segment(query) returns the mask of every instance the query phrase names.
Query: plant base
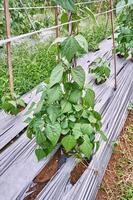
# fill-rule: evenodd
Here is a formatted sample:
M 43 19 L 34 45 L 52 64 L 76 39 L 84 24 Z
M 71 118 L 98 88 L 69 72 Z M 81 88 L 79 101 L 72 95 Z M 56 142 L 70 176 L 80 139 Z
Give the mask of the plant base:
M 51 159 L 42 170 L 38 175 L 34 178 L 33 183 L 29 188 L 27 192 L 26 193 L 26 198 L 25 196 L 24 200 L 35 200 L 37 196 L 45 186 L 48 182 L 55 174 L 57 171 L 59 167 L 59 165 L 61 154 L 61 150 L 59 149 Z M 29 193 L 31 194 L 28 194 Z
M 73 186 L 79 179 L 85 171 L 89 165 L 90 161 L 91 160 L 87 161 L 83 160 L 83 161 L 78 163 L 72 171 L 70 175 L 70 181 Z
M 95 79 L 95 84 L 98 85 L 102 84 L 106 82 L 106 80 L 103 80 L 99 82 L 96 80 Z

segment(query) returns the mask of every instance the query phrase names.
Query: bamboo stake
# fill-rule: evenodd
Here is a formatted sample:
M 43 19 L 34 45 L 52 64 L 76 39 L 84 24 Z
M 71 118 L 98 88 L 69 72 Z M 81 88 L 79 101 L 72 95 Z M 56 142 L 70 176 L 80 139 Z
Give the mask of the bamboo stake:
M 69 12 L 68 15 L 68 24 L 69 22 L 68 26 L 68 30 L 70 37 L 73 33 L 73 29 L 72 16 L 72 12 Z M 76 55 L 74 55 L 73 62 L 73 67 L 76 67 L 77 65 Z
M 116 50 L 115 41 L 114 28 L 113 17 L 114 19 L 113 14 L 113 0 L 110 0 L 110 11 L 111 9 L 110 14 L 111 22 L 112 32 L 113 46 L 113 50 L 112 54 L 113 52 L 114 66 L 114 80 L 115 78 L 114 90 L 118 89 L 117 88 L 117 76 L 116 78 L 117 74 L 117 70 L 115 69 L 117 69 L 116 58 Z
M 10 91 L 12 98 L 13 96 L 14 90 L 13 75 L 12 61 L 11 48 L 11 42 L 7 42 L 6 44 L 7 54 L 7 61 L 8 69 L 9 79 Z M 6 35 L 7 39 L 10 39 L 11 35 L 10 28 L 10 16 L 9 7 L 8 0 L 4 0 L 4 12 L 5 16 L 6 28 Z
M 72 25 L 73 27 L 72 20 L 72 12 L 69 12 L 68 15 L 68 30 L 70 37 L 72 34 Z
M 58 5 L 57 5 L 55 9 L 55 24 L 57 27 L 59 24 L 59 19 L 60 9 Z M 57 39 L 60 35 L 60 28 L 58 27 L 56 29 L 56 37 Z
M 59 21 L 60 7 L 57 5 L 55 8 L 55 26 L 57 26 L 56 29 L 56 38 L 60 37 L 60 32 Z M 58 50 L 58 55 L 57 60 L 59 63 L 60 59 L 60 54 Z

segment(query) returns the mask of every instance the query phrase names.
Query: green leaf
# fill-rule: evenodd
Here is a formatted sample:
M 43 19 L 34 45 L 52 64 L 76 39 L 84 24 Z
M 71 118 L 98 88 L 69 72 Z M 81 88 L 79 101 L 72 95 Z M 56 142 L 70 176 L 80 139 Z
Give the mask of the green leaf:
M 25 103 L 23 99 L 17 99 L 16 103 L 17 101 L 17 105 L 24 107 L 25 107 L 26 104 Z
M 89 136 L 87 134 L 83 135 L 84 142 L 85 140 L 89 145 L 90 141 L 90 136 Z
M 94 118 L 93 114 L 90 114 L 88 118 L 88 119 L 90 122 L 91 123 L 95 124 L 97 121 L 95 117 Z
M 66 100 L 62 100 L 61 103 L 61 109 L 62 113 L 68 113 L 72 111 L 72 107 L 71 103 Z
M 46 154 L 44 150 L 40 148 L 38 149 L 37 150 L 36 148 L 35 153 L 39 162 L 41 160 L 45 157 L 46 157 Z
M 45 132 L 38 132 L 36 135 L 36 141 L 38 145 L 43 145 L 46 140 L 44 133 Z
M 116 14 L 118 14 L 123 10 L 126 3 L 125 0 L 121 0 L 117 3 L 116 8 Z
M 75 56 L 77 52 L 81 49 L 78 43 L 74 37 L 73 36 L 69 36 L 66 40 L 65 39 L 63 43 L 62 41 L 61 47 L 61 51 L 62 57 L 64 57 L 70 62 L 74 56 L 74 54 Z
M 67 23 L 68 21 L 68 15 L 65 11 L 61 16 L 61 24 Z M 68 25 L 69 24 L 62 26 L 66 29 L 68 29 Z
M 74 109 L 78 112 L 82 110 L 83 108 L 81 104 L 77 105 L 73 105 Z
M 54 125 L 48 124 L 46 127 L 45 132 L 47 137 L 51 142 L 54 146 L 58 141 L 60 137 L 61 133 L 61 128 L 59 123 L 55 123 Z
M 81 124 L 81 130 L 83 133 L 84 134 L 91 135 L 94 131 L 92 126 L 90 125 L 92 124 Z
M 74 136 L 70 135 L 65 136 L 62 140 L 61 143 L 65 149 L 66 151 L 67 152 L 71 150 L 75 147 L 76 143 L 76 138 L 75 140 Z
M 84 155 L 85 157 L 89 159 L 90 158 L 92 154 L 93 146 L 91 143 L 87 143 L 85 140 L 80 146 L 80 150 Z
M 52 145 L 54 144 L 51 144 L 48 140 L 45 146 L 46 147 L 45 150 L 46 156 L 50 154 L 55 148 L 56 147 Z
M 58 83 L 60 83 L 62 79 L 64 69 L 61 64 L 58 64 L 53 70 L 51 73 L 49 86 L 51 87 Z
M 62 0 L 53 0 L 53 2 L 54 2 L 58 5 L 59 5 L 63 8 L 68 11 L 75 12 L 75 5 L 73 0 L 64 0 L 66 1 Z
M 30 139 L 32 139 L 33 130 L 29 127 L 31 126 L 29 126 L 26 133 L 27 133 L 27 137 Z
M 56 101 L 60 100 L 62 96 L 62 93 L 61 86 L 57 84 L 58 85 L 56 85 L 49 89 L 47 93 L 48 93 L 48 103 L 51 104 L 55 102 Z
M 7 102 L 15 108 L 17 108 L 17 105 L 15 101 L 11 100 Z
M 101 114 L 95 111 L 92 112 L 94 116 L 97 120 L 101 120 Z
M 69 120 L 69 124 L 68 125 L 70 130 L 73 129 L 73 128 L 75 124 L 75 123 Z
M 75 104 L 78 103 L 82 95 L 82 91 L 80 90 L 74 89 L 76 90 L 73 90 L 70 94 L 69 100 L 70 102 Z
M 79 45 L 85 54 L 86 53 L 88 52 L 88 43 L 85 38 L 81 35 L 76 35 L 75 38 L 77 41 Z
M 32 102 L 29 108 L 28 109 L 28 110 L 25 114 L 25 116 L 31 114 L 32 111 L 33 113 L 36 103 L 34 102 Z
M 79 88 L 83 88 L 83 87 L 85 83 L 85 73 L 82 67 L 80 66 L 75 67 L 77 68 L 72 68 L 71 72 L 72 74 L 73 80 L 81 87 Z
M 64 129 L 68 128 L 68 119 L 67 118 L 64 120 L 63 121 L 61 124 L 61 128 Z
M 98 151 L 100 146 L 100 142 L 98 141 L 96 141 L 95 144 L 96 151 Z
M 49 116 L 49 118 L 53 124 L 54 124 L 61 110 L 60 110 L 59 106 L 52 105 L 47 108 L 47 112 Z
M 95 94 L 93 90 L 89 89 L 86 91 L 86 93 L 84 99 L 84 104 L 88 107 L 94 108 L 95 100 Z
M 33 126 L 33 130 L 35 133 L 42 132 L 44 129 L 44 122 L 43 118 L 39 117 L 38 118 L 34 118 L 33 123 L 34 121 Z
M 68 134 L 70 130 L 68 129 L 63 129 L 62 131 L 62 135 L 64 135 Z
M 85 119 L 88 119 L 88 112 L 85 110 L 83 110 L 83 112 L 81 116 Z
M 37 87 L 36 94 L 37 94 L 43 91 L 45 86 L 43 85 L 45 84 L 41 84 Z
M 76 120 L 76 119 L 74 115 L 70 115 L 69 118 L 70 121 L 75 122 Z
M 67 38 L 65 37 L 59 37 L 55 39 L 53 43 L 52 43 L 48 49 L 48 51 L 55 45 L 59 45 Z
M 80 123 L 76 123 L 74 126 L 72 131 L 73 131 L 74 138 L 77 139 L 82 136 L 81 128 L 81 124 Z
M 99 132 L 103 141 L 107 142 L 108 140 L 108 139 L 104 132 L 102 131 Z
M 45 101 L 41 100 L 36 104 L 36 109 L 34 111 L 35 114 L 38 114 L 42 109 L 44 102 Z
M 97 121 L 95 125 L 96 131 L 100 131 L 102 127 L 102 122 L 101 121 Z
M 32 118 L 29 117 L 25 119 L 24 122 L 28 124 L 32 121 Z

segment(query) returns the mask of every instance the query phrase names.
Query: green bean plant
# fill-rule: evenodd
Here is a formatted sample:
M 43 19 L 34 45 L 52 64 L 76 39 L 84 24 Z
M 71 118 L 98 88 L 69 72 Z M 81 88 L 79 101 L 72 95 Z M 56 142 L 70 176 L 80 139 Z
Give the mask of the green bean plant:
M 126 58 L 133 54 L 132 52 L 133 46 L 133 5 L 131 0 L 122 0 L 117 4 L 118 24 L 118 31 L 117 29 L 118 34 L 116 38 L 117 46 L 116 50 L 117 54 Z M 127 6 L 125 8 L 121 9 L 118 8 L 123 6 Z M 128 7 L 127 5 L 128 3 Z
M 13 115 L 16 115 L 20 112 L 25 108 L 26 104 L 22 98 L 19 98 L 21 97 L 15 94 L 13 94 L 13 98 L 10 94 L 7 95 L 2 97 L 1 100 L 2 104 L 1 108 L 6 112 Z
M 80 66 L 75 66 L 73 61 L 76 56 L 82 55 L 88 51 L 88 44 L 85 38 L 81 35 L 75 34 L 63 38 L 59 38 L 54 42 L 50 48 L 54 45 L 58 44 L 59 46 L 60 60 L 51 73 L 48 84 L 45 85 L 45 87 L 39 87 L 37 92 L 41 95 L 40 99 L 38 103 L 34 103 L 29 109 L 27 113 L 25 122 L 29 123 L 28 124 L 27 135 L 31 140 L 35 136 L 37 147 L 35 153 L 39 161 L 40 160 L 45 157 L 59 144 L 64 152 L 69 156 L 73 155 L 77 158 L 82 159 L 90 159 L 94 152 L 99 146 L 99 140 L 96 140 L 96 134 L 101 134 L 102 138 L 106 139 L 105 135 L 102 131 L 101 114 L 94 110 L 95 102 L 95 94 L 92 88 L 85 85 L 85 73 L 84 69 Z M 55 2 L 63 7 L 66 11 L 70 11 L 75 14 L 75 6 L 73 0 L 68 0 L 64 1 L 60 0 L 56 0 Z M 32 113 L 32 117 L 28 117 L 30 113 Z
M 98 58 L 94 60 L 91 64 L 90 66 L 89 64 L 89 72 L 92 73 L 93 77 L 94 76 L 96 84 L 101 84 L 103 83 L 109 78 L 110 74 L 110 68 L 108 62 L 102 59 L 102 58 Z

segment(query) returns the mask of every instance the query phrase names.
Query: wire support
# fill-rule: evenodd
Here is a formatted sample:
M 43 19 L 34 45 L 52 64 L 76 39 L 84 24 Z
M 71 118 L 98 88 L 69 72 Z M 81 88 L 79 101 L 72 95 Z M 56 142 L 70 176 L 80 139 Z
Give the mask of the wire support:
M 9 42 L 13 42 L 18 40 L 21 39 L 25 38 L 26 37 L 30 37 L 30 36 L 44 32 L 45 32 L 56 29 L 57 28 L 62 27 L 69 24 L 69 22 L 68 22 L 61 24 L 47 28 L 42 29 L 32 32 L 28 33 L 13 37 L 8 39 L 0 40 L 0 45 L 3 45 Z M 116 10 L 116 8 L 112 8 L 114 9 L 111 9 L 107 11 L 96 14 L 95 13 L 95 17 L 99 17 L 98 16 L 106 14 Z M 81 21 L 86 20 L 91 17 L 89 16 L 76 20 L 71 21 L 71 23 L 76 23 Z M 131 4 L 132 3 L 128 4 L 127 4 L 123 6 L 118 7 L 117 9 L 123 8 L 133 4 L 133 3 Z

